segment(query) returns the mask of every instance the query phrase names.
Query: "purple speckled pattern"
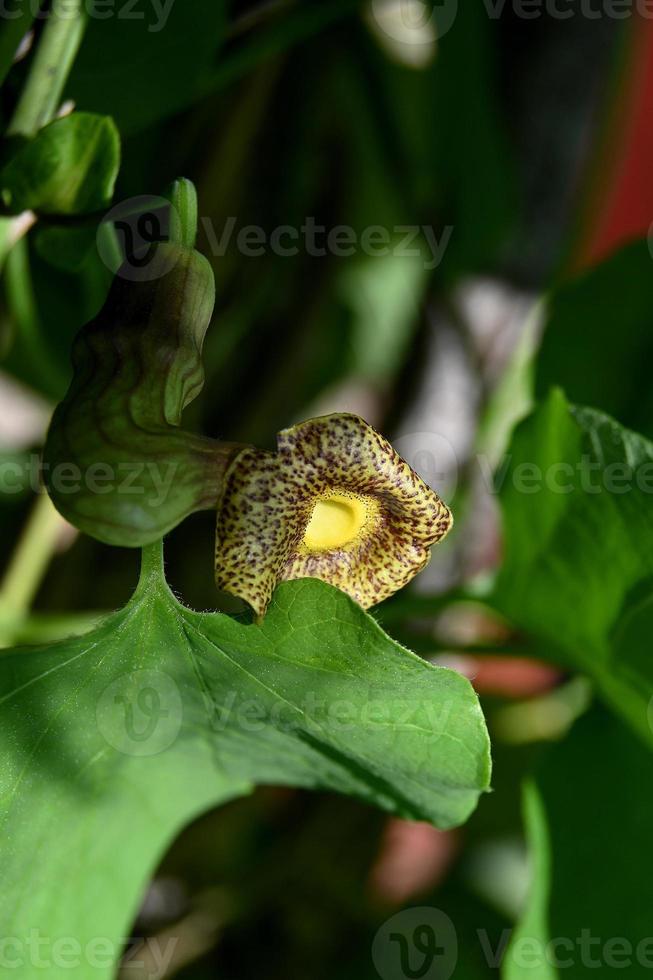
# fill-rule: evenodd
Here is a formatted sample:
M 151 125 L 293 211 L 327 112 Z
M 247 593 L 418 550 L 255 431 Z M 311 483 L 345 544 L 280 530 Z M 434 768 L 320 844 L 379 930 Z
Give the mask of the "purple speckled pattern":
M 311 419 L 278 433 L 276 453 L 249 448 L 239 454 L 228 469 L 217 523 L 216 582 L 218 587 L 249 602 L 258 616 L 263 616 L 279 581 L 309 577 L 320 579 L 344 591 L 365 608 L 378 603 L 408 583 L 429 562 L 431 546 L 443 538 L 453 524 L 452 512 L 397 453 L 386 439 L 357 415 L 337 414 Z M 310 552 L 302 541 L 316 503 L 335 494 L 353 495 L 364 501 L 368 517 L 356 538 L 341 548 Z

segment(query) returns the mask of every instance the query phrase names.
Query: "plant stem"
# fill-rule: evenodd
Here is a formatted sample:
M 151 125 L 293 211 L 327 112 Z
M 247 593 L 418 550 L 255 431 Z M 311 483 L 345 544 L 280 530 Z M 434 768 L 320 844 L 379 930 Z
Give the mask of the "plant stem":
M 0 217 L 0 271 L 3 267 L 7 256 L 17 243 L 21 241 L 35 223 L 37 219 L 33 212 L 28 211 L 20 214 L 14 217 Z
M 64 527 L 65 523 L 45 493 L 38 497 L 12 558 L 0 588 L 0 612 L 13 618 L 18 618 L 28 612 Z
M 32 62 L 26 82 L 7 130 L 7 136 L 32 137 L 56 115 L 64 87 L 80 45 L 86 22 L 82 0 L 54 0 L 53 5 Z M 38 496 L 0 587 L 0 615 L 18 619 L 28 612 L 47 568 L 65 523 L 56 510 L 47 495 Z M 33 215 L 2 220 L 0 257 L 1 261 L 33 224 Z
M 6 253 L 5 286 L 7 299 L 17 333 L 14 343 L 18 356 L 27 356 L 32 367 L 33 372 L 44 393 L 56 400 L 59 392 L 65 390 L 67 385 L 67 376 L 54 357 L 49 345 L 47 335 L 43 328 L 34 291 L 26 238 L 14 239 L 13 247 Z M 5 258 L 0 243 L 0 267 Z
M 141 551 L 141 567 L 137 593 L 142 593 L 153 579 L 157 580 L 160 579 L 163 566 L 163 540 L 159 540 L 144 546 Z
M 86 22 L 86 18 L 83 8 L 83 0 L 54 0 L 53 6 L 44 29 L 25 84 L 7 131 L 8 136 L 21 135 L 27 137 L 33 136 L 56 115 L 64 87 L 80 45 Z

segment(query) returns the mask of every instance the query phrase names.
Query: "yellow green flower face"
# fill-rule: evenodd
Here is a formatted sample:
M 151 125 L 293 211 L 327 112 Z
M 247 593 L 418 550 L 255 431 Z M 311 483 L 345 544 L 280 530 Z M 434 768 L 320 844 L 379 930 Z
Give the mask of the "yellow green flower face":
M 341 589 L 366 608 L 381 601 L 409 582 L 428 563 L 431 546 L 441 539 L 452 526 L 452 514 L 444 502 L 429 488 L 381 435 L 356 415 L 338 414 L 307 421 L 279 433 L 276 453 L 247 448 L 236 457 L 227 471 L 217 527 L 216 580 L 218 587 L 247 601 L 259 616 L 263 616 L 278 582 L 305 577 L 317 578 Z

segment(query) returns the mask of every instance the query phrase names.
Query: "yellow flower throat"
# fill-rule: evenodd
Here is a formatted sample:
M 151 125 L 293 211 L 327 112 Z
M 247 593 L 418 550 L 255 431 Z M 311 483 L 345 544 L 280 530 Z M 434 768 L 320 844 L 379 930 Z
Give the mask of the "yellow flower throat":
M 341 548 L 358 538 L 368 520 L 370 507 L 364 498 L 344 493 L 332 493 L 327 497 L 319 500 L 315 503 L 313 511 L 304 533 L 303 546 L 309 552 L 335 550 Z

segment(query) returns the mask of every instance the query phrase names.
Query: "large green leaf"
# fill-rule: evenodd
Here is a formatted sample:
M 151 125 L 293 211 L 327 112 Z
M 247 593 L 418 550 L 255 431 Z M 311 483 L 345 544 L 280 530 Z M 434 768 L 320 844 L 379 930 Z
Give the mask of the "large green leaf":
M 653 433 L 653 398 L 650 391 L 648 368 L 653 351 L 653 279 L 648 242 L 640 241 L 629 245 L 602 263 L 561 286 L 549 300 L 543 343 L 537 361 L 536 394 L 544 398 L 553 384 L 561 385 L 575 403 L 601 406 L 604 410 L 650 437 Z
M 242 623 L 223 615 L 192 612 L 178 603 L 164 582 L 158 545 L 147 551 L 141 581 L 131 602 L 92 633 L 47 648 L 9 652 L 0 657 L 3 750 L 0 780 L 2 803 L 3 935 L 15 937 L 15 953 L 26 958 L 21 978 L 42 975 L 30 962 L 29 931 L 37 929 L 46 941 L 40 949 L 42 959 L 50 957 L 49 977 L 89 977 L 89 942 L 105 936 L 114 955 L 135 913 L 147 876 L 174 834 L 202 810 L 249 791 L 256 782 L 338 790 L 403 815 L 448 827 L 465 821 L 488 784 L 490 760 L 487 735 L 477 699 L 467 680 L 454 672 L 430 666 L 392 642 L 369 616 L 338 591 L 311 579 L 282 585 L 262 626 Z M 54 940 L 68 936 L 79 948 L 76 965 L 59 963 Z M 109 976 L 108 965 L 93 976 Z
M 504 980 L 552 980 L 556 977 L 582 978 L 613 970 L 634 978 L 649 976 L 653 965 L 653 942 L 650 917 L 650 898 L 653 863 L 650 845 L 650 830 L 653 819 L 653 759 L 622 724 L 597 709 L 580 721 L 565 740 L 550 752 L 528 792 L 527 820 L 534 874 L 529 906 L 507 952 L 503 966 Z
M 653 444 L 596 410 L 570 409 L 562 393 L 554 391 L 545 403 L 516 430 L 507 467 L 499 469 L 506 552 L 494 599 L 500 610 L 535 639 L 541 655 L 585 671 L 595 679 L 604 696 L 648 739 L 652 738 L 647 719 L 648 700 L 653 693 L 653 663 L 650 657 L 650 629 L 653 624 Z
M 121 2 L 114 15 L 89 18 L 84 40 L 66 88 L 66 94 L 82 108 L 112 114 L 124 136 L 178 112 L 198 96 L 215 70 L 224 34 L 226 5 L 223 0 L 186 0 L 182 4 L 171 0 L 139 5 Z
M 4 204 L 16 213 L 29 209 L 46 214 L 63 215 L 77 215 L 101 210 L 110 203 L 120 163 L 120 140 L 118 132 L 111 118 L 89 113 L 76 112 L 64 118 L 56 120 L 45 127 L 31 140 L 22 145 L 0 172 L 0 190 Z

